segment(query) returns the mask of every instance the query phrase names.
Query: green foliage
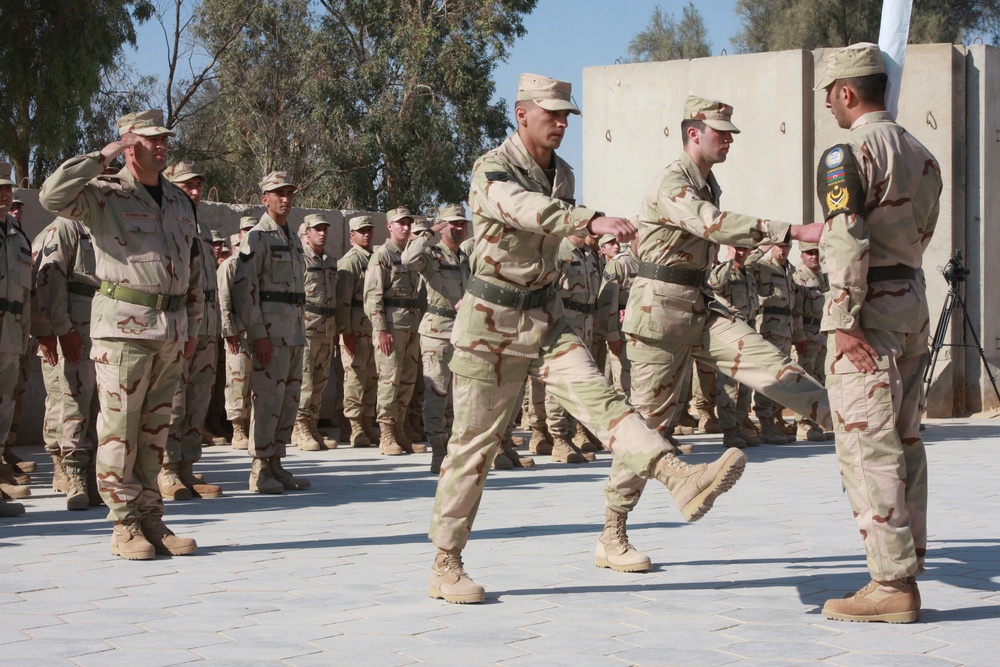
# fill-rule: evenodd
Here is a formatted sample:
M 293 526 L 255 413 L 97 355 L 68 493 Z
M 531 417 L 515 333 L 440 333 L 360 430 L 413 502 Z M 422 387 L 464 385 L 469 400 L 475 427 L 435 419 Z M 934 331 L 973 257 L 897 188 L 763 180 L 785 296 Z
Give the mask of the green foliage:
M 707 31 L 702 16 L 692 1 L 684 7 L 681 22 L 676 22 L 671 14 L 662 10 L 659 6 L 655 8 L 647 28 L 636 35 L 631 41 L 628 48 L 629 62 L 639 62 L 662 61 L 707 57 L 711 55 L 710 44 L 707 39 Z

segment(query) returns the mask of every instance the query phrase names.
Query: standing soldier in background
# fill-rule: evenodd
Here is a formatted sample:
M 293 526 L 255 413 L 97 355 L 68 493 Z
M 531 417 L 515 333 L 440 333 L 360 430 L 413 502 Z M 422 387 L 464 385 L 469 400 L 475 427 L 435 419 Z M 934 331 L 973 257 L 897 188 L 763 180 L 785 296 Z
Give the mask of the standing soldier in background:
M 218 291 L 216 255 L 211 229 L 196 217 L 205 178 L 197 172 L 194 162 L 182 161 L 165 170 L 164 176 L 187 194 L 194 206 L 200 250 L 199 257 L 205 306 L 200 330 L 197 334 L 197 343 L 193 354 L 184 360 L 180 383 L 174 396 L 169 433 L 160 472 L 157 481 L 164 499 L 215 498 L 222 496 L 221 486 L 206 483 L 193 474 L 193 465 L 201 459 L 203 443 L 202 434 L 217 370 L 219 327 Z
M 449 368 L 454 349 L 450 341 L 458 307 L 467 286 L 469 274 L 469 258 L 459 247 L 466 237 L 468 222 L 461 205 L 447 205 L 440 208 L 438 222 L 428 228 L 424 222 L 401 254 L 402 265 L 422 276 L 427 289 L 427 309 L 419 326 L 420 344 L 425 391 L 423 410 L 423 421 L 427 437 L 432 449 L 431 473 L 438 474 L 446 453 L 452 414 L 452 374 Z
M 401 254 L 409 239 L 413 218 L 407 208 L 396 208 L 387 213 L 389 239 L 373 253 L 366 274 L 364 286 L 364 308 L 377 338 L 375 342 L 375 359 L 378 370 L 378 419 L 381 428 L 380 453 L 387 455 L 400 455 L 406 453 L 422 453 L 428 451 L 424 445 L 415 445 L 403 431 L 416 383 L 419 360 L 419 343 L 417 331 L 420 320 L 418 308 L 419 275 L 402 264 Z
M 261 181 L 262 203 L 266 209 L 259 222 L 242 240 L 231 296 L 236 320 L 247 333 L 247 339 L 252 347 L 251 416 L 248 451 L 253 460 L 248 489 L 258 493 L 273 494 L 310 488 L 310 480 L 294 476 L 281 466 L 293 430 L 301 388 L 303 350 L 305 343 L 303 316 L 305 267 L 302 248 L 298 238 L 287 222 L 294 203 L 296 187 L 286 171 L 272 171 Z M 236 344 L 239 338 L 229 337 L 226 344 Z
M 157 484 L 170 421 L 170 407 L 181 375 L 182 359 L 193 352 L 201 325 L 203 306 L 200 249 L 194 207 L 187 195 L 160 175 L 167 161 L 169 137 L 176 135 L 163 126 L 162 111 L 150 110 L 118 118 L 119 139 L 100 150 L 65 161 L 43 184 L 38 199 L 48 211 L 83 222 L 92 233 L 100 288 L 93 301 L 91 336 L 101 408 L 98 420 L 97 479 L 114 528 L 111 552 L 126 559 L 151 560 L 156 554 L 181 555 L 196 551 L 194 539 L 176 537 L 162 522 L 164 508 Z M 113 176 L 100 175 L 123 152 L 126 166 Z
M 232 237 L 233 248 L 237 251 L 221 263 L 217 270 L 217 280 L 219 292 L 220 331 L 225 347 L 225 368 L 226 378 L 225 401 L 227 418 L 233 426 L 232 447 L 237 450 L 248 450 L 249 444 L 250 390 L 252 371 L 252 358 L 245 332 L 233 313 L 232 290 L 236 274 L 239 247 L 247 232 L 256 226 L 257 220 L 254 216 L 243 216 L 240 220 L 239 232 Z
M 317 451 L 329 448 L 317 430 L 323 394 L 329 380 L 337 334 L 335 315 L 337 272 L 336 260 L 326 252 L 327 235 L 330 224 L 323 214 L 312 214 L 305 217 L 301 236 L 305 242 L 303 246 L 305 262 L 304 286 L 305 292 L 305 330 L 306 344 L 303 356 L 302 387 L 296 420 L 292 435 L 292 444 L 304 451 Z
M 826 89 L 826 104 L 841 128 L 851 130 L 845 142 L 826 150 L 818 166 L 817 189 L 827 226 L 819 248 L 829 287 L 821 329 L 829 334 L 826 368 L 841 475 L 865 548 L 872 581 L 854 594 L 826 601 L 823 616 L 836 620 L 910 622 L 919 620 L 921 601 L 915 578 L 923 573 L 927 542 L 927 462 L 919 427 L 923 405 L 923 375 L 928 359 L 929 314 L 921 261 L 937 224 L 942 183 L 939 164 L 926 148 L 895 121 L 884 105 L 886 81 L 880 50 L 875 44 L 858 44 L 830 53 L 826 74 L 816 90 Z
M 8 440 L 14 412 L 14 396 L 21 365 L 21 358 L 27 350 L 31 316 L 30 301 L 32 265 L 30 244 L 14 218 L 8 214 L 13 198 L 14 183 L 11 179 L 11 165 L 0 164 L 0 274 L 0 371 L 0 446 L 6 451 L 11 445 Z M 0 497 L 0 517 L 12 517 L 24 514 L 24 506 L 18 503 L 8 503 Z
M 818 244 L 810 243 L 799 243 L 802 263 L 792 276 L 797 288 L 797 311 L 801 314 L 804 340 L 795 344 L 798 364 L 820 382 L 824 384 L 826 374 L 823 366 L 827 349 L 827 336 L 819 328 L 823 316 L 824 296 L 821 286 L 821 274 Z M 813 421 L 800 417 L 797 422 L 797 436 L 799 440 L 818 441 L 833 440 L 834 436 L 833 432 L 825 432 Z
M 340 339 L 344 373 L 344 414 L 350 425 L 350 443 L 352 447 L 367 447 L 379 441 L 379 435 L 372 422 L 375 415 L 377 384 L 377 374 L 374 358 L 371 323 L 364 310 L 364 285 L 367 268 L 371 258 L 373 241 L 373 224 L 370 216 L 356 216 L 348 221 L 352 246 L 338 262 L 337 303 L 336 320 Z
M 628 397 L 631 393 L 630 363 L 627 358 L 621 324 L 628 301 L 631 288 L 638 270 L 638 261 L 633 250 L 634 242 L 620 246 L 621 250 L 606 263 L 602 285 L 598 300 L 597 317 L 605 322 L 607 346 L 610 352 L 606 374 L 617 391 Z M 607 247 L 606 241 L 601 247 Z M 604 240 L 611 235 L 605 235 Z
M 32 250 L 36 268 L 35 317 L 32 326 L 42 358 L 42 378 L 46 393 L 44 426 L 46 446 L 54 465 L 53 489 L 65 492 L 67 510 L 82 510 L 102 504 L 96 480 L 97 417 L 99 410 L 94 362 L 91 358 L 91 314 L 93 298 L 101 283 L 95 275 L 96 261 L 91 236 L 80 221 L 58 217 L 35 237 Z

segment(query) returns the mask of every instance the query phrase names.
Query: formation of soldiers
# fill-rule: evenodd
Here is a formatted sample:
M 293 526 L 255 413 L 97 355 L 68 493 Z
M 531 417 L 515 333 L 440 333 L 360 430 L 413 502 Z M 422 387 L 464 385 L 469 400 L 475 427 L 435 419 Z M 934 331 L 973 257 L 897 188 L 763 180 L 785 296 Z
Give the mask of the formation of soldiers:
M 220 497 L 223 490 L 194 471 L 203 449 L 206 418 L 220 359 L 224 359 L 225 413 L 232 426 L 231 444 L 250 455 L 249 491 L 268 495 L 307 488 L 311 483 L 282 466 L 290 445 L 306 452 L 338 447 L 319 430 L 323 395 L 331 379 L 340 385 L 342 442 L 396 456 L 431 451 L 430 470 L 440 477 L 429 536 L 439 550 L 431 572 L 430 595 L 451 602 L 480 602 L 486 592 L 467 575 L 461 558 L 490 468 L 527 468 L 536 461 L 518 453 L 512 433 L 520 413 L 531 432 L 529 451 L 560 463 L 585 464 L 606 448 L 615 456 L 605 488 L 606 520 L 595 551 L 595 565 L 627 572 L 648 570 L 653 563 L 629 542 L 625 524 L 650 478 L 664 484 L 687 521 L 699 520 L 742 475 L 748 444 L 831 440 L 834 432 L 852 504 L 869 531 L 889 531 L 887 540 L 864 539 L 869 551 L 916 548 L 914 566 L 873 565 L 873 583 L 850 602 L 828 602 L 831 619 L 906 621 L 920 615 L 915 583 L 927 534 L 918 526 L 927 505 L 920 459 L 905 472 L 908 524 L 859 506 L 889 496 L 885 479 L 869 481 L 856 462 L 894 439 L 868 423 L 883 413 L 851 421 L 853 391 L 890 392 L 865 376 L 892 371 L 893 353 L 926 350 L 926 325 L 912 333 L 874 304 L 886 291 L 863 302 L 874 311 L 856 328 L 861 298 L 845 256 L 868 252 L 848 229 L 866 213 L 864 179 L 879 161 L 844 144 L 827 152 L 818 183 L 827 222 L 799 226 L 721 210 L 713 166 L 725 160 L 737 129 L 731 105 L 691 95 L 684 106 L 682 155 L 655 178 L 635 219 L 611 217 L 574 203 L 573 171 L 555 155 L 570 114 L 579 114 L 567 83 L 527 73 L 521 77 L 515 109 L 517 131 L 475 164 L 470 195 L 471 222 L 460 205 L 445 205 L 426 218 L 399 207 L 386 213 L 388 239 L 375 248 L 372 217 L 357 214 L 347 220 L 352 249 L 337 261 L 326 249 L 330 220 L 310 214 L 296 231 L 289 225 L 297 188 L 287 172 L 273 170 L 261 182 L 262 216 L 241 218 L 238 233 L 228 240 L 197 218 L 205 178 L 190 161 L 167 165 L 169 131 L 156 110 L 119 118 L 120 140 L 61 165 L 41 187 L 41 205 L 59 216 L 29 243 L 14 216 L 9 165 L 0 174 L 0 213 L 4 213 L 0 355 L 0 442 L 5 442 L 2 488 L 6 498 L 25 498 L 30 465 L 10 450 L 17 387 L 24 383 L 29 334 L 37 341 L 46 392 L 44 439 L 69 510 L 107 505 L 113 528 L 111 552 L 132 560 L 193 553 L 195 540 L 177 536 L 163 523 L 164 500 Z M 905 158 L 888 164 L 898 172 L 919 156 L 935 167 L 904 183 L 918 195 L 912 210 L 891 219 L 903 232 L 916 219 L 921 250 L 932 233 L 941 178 L 927 150 L 911 139 L 896 141 Z M 857 101 L 861 78 L 877 75 L 877 48 L 863 44 L 833 54 L 827 100 L 839 122 Z M 889 237 L 889 251 L 876 255 L 873 229 L 871 256 L 899 262 L 868 268 L 868 281 L 916 282 L 920 254 Z M 687 464 L 679 456 L 691 450 L 672 436 L 696 429 L 723 434 L 724 454 L 710 463 Z M 907 456 L 916 457 L 912 419 L 920 387 L 906 383 Z M 800 243 L 801 268 L 787 261 L 792 241 Z M 2 501 L 0 515 L 17 516 L 24 506 Z M 921 308 L 888 300 L 890 314 Z M 844 357 L 826 349 L 833 332 Z M 798 415 L 795 425 L 783 422 L 785 407 Z M 871 129 L 881 140 L 897 131 Z M 120 154 L 126 167 L 108 169 Z M 842 391 L 828 398 L 825 383 Z

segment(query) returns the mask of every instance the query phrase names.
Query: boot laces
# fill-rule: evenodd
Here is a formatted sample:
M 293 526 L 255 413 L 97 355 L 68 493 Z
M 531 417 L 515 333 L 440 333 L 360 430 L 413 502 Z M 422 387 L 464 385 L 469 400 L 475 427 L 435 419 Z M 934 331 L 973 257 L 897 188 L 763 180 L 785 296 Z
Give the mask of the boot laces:
M 464 569 L 464 565 L 460 553 L 445 552 L 442 565 L 445 570 L 453 573 L 459 577 L 468 576 Z
M 625 517 L 620 515 L 616 517 L 614 528 L 616 539 L 624 550 L 627 551 L 633 549 L 633 548 L 629 541 L 627 534 L 626 525 L 627 523 Z

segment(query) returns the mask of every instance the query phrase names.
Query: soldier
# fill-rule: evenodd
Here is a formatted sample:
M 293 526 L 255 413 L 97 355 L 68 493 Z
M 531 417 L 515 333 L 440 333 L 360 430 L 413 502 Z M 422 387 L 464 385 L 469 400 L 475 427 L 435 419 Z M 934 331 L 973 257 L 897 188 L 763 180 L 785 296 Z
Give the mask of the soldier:
M 5 454 L 10 445 L 8 438 L 12 423 L 14 408 L 14 395 L 20 372 L 21 358 L 27 350 L 31 315 L 30 300 L 32 266 L 30 245 L 16 221 L 8 212 L 13 198 L 12 167 L 8 164 L 0 164 L 0 276 L 0 383 L 0 446 Z M 0 497 L 0 517 L 20 516 L 25 510 L 21 503 L 8 503 Z M 31 495 L 24 486 L 16 495 Z M 11 488 L 23 486 L 14 483 Z
M 67 510 L 81 510 L 102 504 L 96 482 L 97 417 L 99 409 L 94 362 L 91 358 L 91 318 L 92 302 L 100 283 L 95 274 L 96 264 L 94 249 L 90 234 L 80 221 L 58 217 L 35 237 L 32 249 L 36 270 L 35 317 L 32 323 L 32 331 L 39 343 L 43 383 L 46 391 L 44 438 L 54 465 L 54 487 L 66 494 Z
M 267 208 L 258 223 L 242 240 L 231 296 L 236 319 L 245 332 L 252 351 L 251 396 L 251 415 L 248 451 L 252 459 L 249 489 L 255 493 L 278 494 L 286 490 L 302 490 L 310 487 L 310 480 L 300 477 L 295 477 L 281 466 L 294 425 L 301 390 L 303 355 L 305 342 L 303 308 L 305 302 L 304 285 L 305 265 L 302 246 L 287 221 L 294 204 L 296 187 L 286 171 L 271 171 L 261 182 L 261 202 Z M 230 347 L 239 341 L 231 335 L 226 341 Z
M 371 323 L 364 310 L 364 285 L 367 268 L 371 258 L 373 241 L 373 224 L 370 216 L 356 216 L 349 221 L 352 248 L 338 261 L 337 306 L 336 320 L 341 340 L 341 350 L 344 372 L 344 414 L 351 427 L 350 442 L 353 447 L 367 447 L 378 441 L 380 437 L 373 424 L 377 386 L 377 372 L 375 366 Z
M 232 447 L 237 450 L 247 450 L 249 446 L 250 388 L 253 369 L 249 343 L 246 339 L 246 333 L 235 318 L 232 305 L 232 288 L 237 268 L 238 252 L 221 262 L 217 270 L 217 280 L 219 292 L 220 333 L 225 343 L 225 366 L 226 380 L 225 401 L 227 418 L 233 426 Z M 252 216 L 242 216 L 240 222 L 239 232 L 232 237 L 233 248 L 238 248 L 247 232 L 256 226 L 258 220 Z
M 98 420 L 97 477 L 101 494 L 113 522 L 112 553 L 127 559 L 144 560 L 155 558 L 155 554 L 178 555 L 193 553 L 198 547 L 193 539 L 176 537 L 162 521 L 164 509 L 156 480 L 166 443 L 172 400 L 180 378 L 182 357 L 189 357 L 195 348 L 203 311 L 201 267 L 194 206 L 185 193 L 161 176 L 167 160 L 169 138 L 176 135 L 164 126 L 161 110 L 133 113 L 118 119 L 120 139 L 95 152 L 66 160 L 44 183 L 38 199 L 52 213 L 81 221 L 91 231 L 96 261 L 95 275 L 102 281 L 92 305 L 91 337 L 101 409 Z M 126 164 L 116 175 L 100 176 L 105 168 L 122 153 Z
M 469 537 L 489 468 L 527 375 L 539 377 L 550 392 L 606 443 L 624 469 L 642 481 L 651 476 L 666 485 L 687 521 L 698 520 L 741 475 L 746 458 L 734 448 L 713 463 L 690 466 L 680 461 L 623 398 L 609 387 L 586 348 L 565 320 L 562 302 L 552 285 L 558 274 L 557 254 L 561 236 L 613 233 L 621 242 L 631 239 L 636 230 L 626 219 L 607 217 L 573 203 L 574 179 L 569 165 L 556 156 L 570 113 L 580 113 L 571 100 L 571 84 L 535 74 L 522 74 L 515 109 L 517 130 L 499 147 L 480 157 L 473 170 L 470 202 L 476 233 L 469 289 L 461 304 L 455 326 L 453 362 L 454 391 L 464 399 L 456 404 L 453 430 L 438 486 L 429 534 L 438 551 L 431 573 L 429 595 L 451 602 L 482 602 L 486 592 L 465 573 L 460 554 Z M 597 565 L 631 572 L 650 568 L 650 561 L 629 544 L 624 519 L 627 506 L 635 502 L 632 490 L 622 485 L 620 475 L 609 478 L 605 491 L 608 505 L 604 530 L 594 555 Z
M 638 261 L 632 249 L 633 242 L 624 246 L 622 250 L 608 261 L 604 271 L 602 286 L 599 295 L 597 317 L 605 322 L 607 345 L 610 353 L 608 368 L 610 372 L 609 378 L 617 392 L 627 396 L 631 395 L 630 366 L 625 350 L 621 329 L 621 325 L 631 288 L 638 270 Z
M 219 328 L 218 287 L 216 253 L 211 230 L 196 217 L 204 183 L 204 176 L 197 172 L 194 162 L 181 161 L 168 168 L 164 173 L 165 177 L 188 195 L 195 208 L 195 216 L 200 247 L 199 256 L 205 305 L 201 328 L 197 333 L 197 343 L 193 354 L 184 360 L 180 383 L 174 396 L 169 433 L 160 472 L 156 480 L 164 499 L 215 498 L 222 496 L 221 486 L 206 483 L 193 473 L 193 465 L 201 459 L 203 442 L 202 434 L 217 370 Z
M 802 316 L 802 325 L 804 340 L 795 344 L 798 363 L 821 383 L 825 382 L 825 373 L 822 363 L 826 357 L 827 345 L 826 334 L 820 331 L 820 325 L 823 314 L 824 294 L 821 288 L 821 275 L 818 244 L 799 243 L 801 264 L 792 276 L 797 288 L 798 311 Z M 834 440 L 833 432 L 825 432 L 816 423 L 804 418 L 799 418 L 797 425 L 797 438 L 812 441 Z
M 919 620 L 921 601 L 915 578 L 923 573 L 927 541 L 927 463 L 919 426 L 923 405 L 923 375 L 928 357 L 929 315 L 921 264 L 937 222 L 942 182 L 938 163 L 924 146 L 894 121 L 884 102 L 886 78 L 879 48 L 873 44 L 855 44 L 830 54 L 825 75 L 816 90 L 826 89 L 826 104 L 841 128 L 851 130 L 846 141 L 827 150 L 819 162 L 816 186 L 826 222 L 820 253 L 829 284 L 821 330 L 828 333 L 827 376 L 841 476 L 865 546 L 872 581 L 853 595 L 827 600 L 822 615 L 833 620 L 907 622 Z
M 445 456 L 453 411 L 451 390 L 452 376 L 449 366 L 454 351 L 450 341 L 458 306 L 464 294 L 469 279 L 469 258 L 459 245 L 465 240 L 468 222 L 461 205 L 446 205 L 439 210 L 439 220 L 431 227 L 422 226 L 403 251 L 401 257 L 402 265 L 422 276 L 427 290 L 427 310 L 419 325 L 420 343 L 425 390 L 423 409 L 423 421 L 429 443 L 432 448 L 431 473 L 438 474 Z
M 306 298 L 305 311 L 305 327 L 306 345 L 303 357 L 302 388 L 295 425 L 292 435 L 292 444 L 304 451 L 317 451 L 330 448 L 317 430 L 323 394 L 329 380 L 337 334 L 335 315 L 337 272 L 336 260 L 325 251 L 329 223 L 323 214 L 313 214 L 306 216 L 303 226 L 305 268 L 304 281 Z
M 409 239 L 413 217 L 407 208 L 396 208 L 387 213 L 389 239 L 373 253 L 364 281 L 364 310 L 377 337 L 374 352 L 378 373 L 378 419 L 381 429 L 379 448 L 381 454 L 394 456 L 406 453 L 422 453 L 428 451 L 424 445 L 415 445 L 404 432 L 404 425 L 416 383 L 419 358 L 419 341 L 416 333 L 421 318 L 418 309 L 419 275 L 402 264 L 401 254 Z

